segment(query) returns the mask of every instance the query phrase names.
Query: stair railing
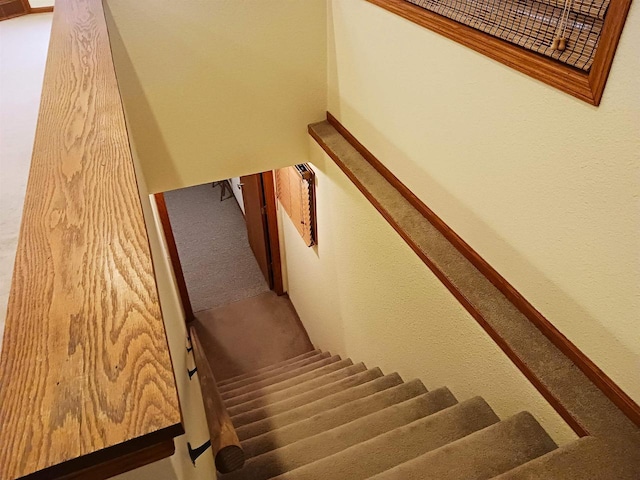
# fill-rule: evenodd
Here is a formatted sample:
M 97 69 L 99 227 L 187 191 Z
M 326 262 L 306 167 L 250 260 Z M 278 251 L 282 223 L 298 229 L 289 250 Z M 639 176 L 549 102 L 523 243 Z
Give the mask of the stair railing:
M 191 459 L 195 464 L 195 459 L 211 446 L 215 462 L 216 469 L 221 473 L 228 473 L 240 469 L 244 465 L 245 455 L 234 427 L 221 397 L 210 365 L 199 340 L 196 327 L 192 325 L 189 330 L 191 348 L 196 368 L 188 373 L 192 377 L 196 372 L 200 384 L 210 438 L 204 445 L 194 449 L 188 444 Z

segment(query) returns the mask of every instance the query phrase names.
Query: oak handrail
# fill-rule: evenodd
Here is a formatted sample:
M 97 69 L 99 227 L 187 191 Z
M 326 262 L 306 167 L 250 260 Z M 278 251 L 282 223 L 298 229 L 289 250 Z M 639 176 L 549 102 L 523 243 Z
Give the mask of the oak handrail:
M 211 440 L 211 445 L 217 470 L 223 473 L 228 473 L 241 468 L 244 464 L 245 456 L 234 426 L 221 397 L 211 368 L 198 337 L 196 325 L 191 325 L 189 330 L 194 359 L 197 370 L 197 375 L 201 388 L 208 428 Z
M 91 478 L 105 478 L 172 455 L 174 448 L 173 438 L 184 433 L 176 386 L 153 270 L 152 259 L 101 0 L 56 0 L 36 134 L 7 313 L 0 368 L 0 479 L 53 478 L 77 475 L 88 476 L 87 469 L 94 469 Z

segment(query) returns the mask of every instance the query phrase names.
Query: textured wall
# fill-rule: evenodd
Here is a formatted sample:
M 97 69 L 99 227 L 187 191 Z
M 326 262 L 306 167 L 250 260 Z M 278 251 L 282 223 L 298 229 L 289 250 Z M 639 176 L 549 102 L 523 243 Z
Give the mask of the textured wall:
M 640 7 L 633 5 L 619 46 L 602 102 L 597 109 L 362 0 L 331 0 L 329 16 L 329 110 L 431 208 L 515 286 L 523 295 L 625 390 L 640 403 L 640 213 L 638 198 L 640 175 Z
M 187 2 L 139 0 L 107 0 L 105 4 L 117 75 L 124 103 L 128 106 L 130 127 L 137 144 L 142 168 L 151 192 L 164 191 L 298 163 L 306 153 L 306 124 L 323 118 L 326 107 L 326 0 L 283 1 L 247 0 L 194 0 Z
M 290 297 L 314 345 L 357 361 L 364 361 L 369 368 L 380 366 L 386 374 L 397 370 L 405 380 L 420 378 L 430 390 L 447 385 L 460 401 L 481 394 L 503 419 L 524 409 L 534 414 L 557 442 L 564 443 L 577 437 L 485 332 L 323 151 L 314 143 L 311 148 L 313 165 L 317 178 L 318 246 L 308 249 L 286 214 L 280 209 Z

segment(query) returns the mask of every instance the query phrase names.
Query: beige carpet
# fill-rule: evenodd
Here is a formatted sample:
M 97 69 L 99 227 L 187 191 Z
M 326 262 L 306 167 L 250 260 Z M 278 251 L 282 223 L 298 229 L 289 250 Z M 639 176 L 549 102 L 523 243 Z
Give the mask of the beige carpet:
M 287 296 L 278 296 L 272 291 L 221 307 L 196 313 L 199 330 L 199 336 L 217 381 L 248 372 L 300 355 L 313 349 L 311 342 Z
M 28 174 L 33 147 L 52 18 L 52 13 L 24 16 L 0 22 L 0 204 L 2 208 L 0 212 L 0 346 L 5 320 L 7 303 L 10 287 Z
M 220 201 L 220 187 L 212 188 L 211 183 L 164 193 L 165 198 L 192 306 L 194 312 L 210 309 L 255 296 L 270 290 L 249 246 L 244 218 L 234 197 Z
M 428 392 L 419 378 L 404 382 L 396 372 L 385 375 L 377 368 L 368 370 L 363 365 L 316 350 L 283 362 L 219 382 L 219 390 L 238 434 L 246 459 L 244 467 L 234 472 L 217 476 L 222 480 L 319 480 L 324 479 L 347 480 L 406 480 L 435 479 L 442 480 L 535 479 L 636 480 L 640 465 L 640 452 L 623 452 L 620 446 L 589 437 L 559 448 L 531 414 L 525 411 L 501 420 L 481 397 L 474 397 L 460 403 L 445 386 Z

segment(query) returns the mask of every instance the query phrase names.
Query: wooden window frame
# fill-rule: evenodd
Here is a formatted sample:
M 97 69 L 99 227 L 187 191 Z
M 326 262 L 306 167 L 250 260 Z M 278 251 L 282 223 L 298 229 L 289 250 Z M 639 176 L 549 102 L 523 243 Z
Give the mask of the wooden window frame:
M 631 0 L 611 0 L 602 31 L 599 45 L 596 51 L 593 64 L 589 72 L 585 72 L 534 52 L 525 49 L 422 8 L 405 0 L 365 0 L 472 49 L 508 66 L 595 106 L 600 104 L 617 46 L 630 8 Z

